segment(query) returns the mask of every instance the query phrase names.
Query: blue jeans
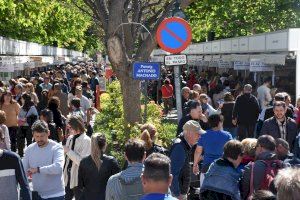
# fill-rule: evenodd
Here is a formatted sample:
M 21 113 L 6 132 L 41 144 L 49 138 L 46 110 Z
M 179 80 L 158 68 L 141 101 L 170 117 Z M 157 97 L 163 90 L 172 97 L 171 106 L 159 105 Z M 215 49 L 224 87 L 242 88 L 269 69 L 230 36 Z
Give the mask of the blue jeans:
M 233 139 L 236 139 L 237 135 L 237 128 L 236 127 L 226 128 L 225 127 L 223 128 L 225 132 L 226 131 L 230 133 L 232 135 Z
M 62 196 L 58 197 L 48 198 L 46 199 L 40 198 L 40 200 L 64 200 L 65 199 L 64 196 Z

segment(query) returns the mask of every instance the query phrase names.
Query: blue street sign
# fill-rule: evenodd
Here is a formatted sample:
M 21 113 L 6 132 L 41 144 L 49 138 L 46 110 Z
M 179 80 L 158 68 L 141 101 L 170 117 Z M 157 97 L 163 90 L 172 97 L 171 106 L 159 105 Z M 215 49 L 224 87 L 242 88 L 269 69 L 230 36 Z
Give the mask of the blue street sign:
M 160 65 L 159 63 L 147 62 L 135 62 L 133 65 L 133 77 L 134 79 L 145 80 L 156 80 L 160 78 Z

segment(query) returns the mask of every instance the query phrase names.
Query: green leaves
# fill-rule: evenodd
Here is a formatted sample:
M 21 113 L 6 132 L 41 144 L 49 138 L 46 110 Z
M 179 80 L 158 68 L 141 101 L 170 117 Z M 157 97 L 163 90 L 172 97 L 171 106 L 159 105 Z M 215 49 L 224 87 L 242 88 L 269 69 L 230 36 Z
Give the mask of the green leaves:
M 224 0 L 203 0 L 201 1 L 196 1 L 187 8 L 187 13 L 193 28 L 193 38 L 195 42 L 206 41 L 207 35 L 210 31 L 215 32 L 217 39 L 247 35 L 254 33 L 258 33 L 278 30 L 287 28 L 300 27 L 300 4 L 299 0 Z
M 100 48 L 100 44 L 99 40 L 95 40 L 95 35 L 88 33 L 88 29 L 92 28 L 94 24 L 90 16 L 81 12 L 77 7 L 72 4 L 70 0 L 51 0 L 53 1 L 45 0 L 25 0 L 21 1 L 7 0 L 0 0 L 0 35 L 3 36 L 16 39 L 40 43 L 46 45 L 53 45 L 54 42 L 57 42 L 59 47 L 69 48 L 81 51 L 83 50 L 87 51 L 91 50 L 95 51 L 94 48 Z

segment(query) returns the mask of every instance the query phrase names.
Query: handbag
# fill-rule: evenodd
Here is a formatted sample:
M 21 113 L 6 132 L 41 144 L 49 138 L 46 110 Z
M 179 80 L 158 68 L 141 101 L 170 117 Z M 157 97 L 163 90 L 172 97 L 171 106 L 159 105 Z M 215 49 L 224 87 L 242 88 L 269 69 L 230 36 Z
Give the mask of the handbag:
M 29 127 L 31 127 L 36 120 L 37 120 L 37 116 L 33 114 L 32 114 L 29 116 L 27 116 L 28 113 L 30 109 L 29 109 L 26 114 L 26 121 Z

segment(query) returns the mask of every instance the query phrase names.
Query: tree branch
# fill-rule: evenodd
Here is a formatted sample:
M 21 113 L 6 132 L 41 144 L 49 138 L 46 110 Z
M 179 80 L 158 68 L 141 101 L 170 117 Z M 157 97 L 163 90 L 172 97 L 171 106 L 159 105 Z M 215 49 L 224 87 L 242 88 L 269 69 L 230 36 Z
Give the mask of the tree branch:
M 86 14 L 92 18 L 94 20 L 98 22 L 102 22 L 93 15 L 87 10 L 78 5 L 74 0 L 73 0 L 71 1 L 74 6 L 75 4 L 75 8 L 76 7 L 82 12 Z M 66 1 L 63 2 L 68 3 Z
M 108 23 L 107 21 L 108 19 L 108 15 L 107 8 L 105 6 L 105 2 L 104 4 L 103 0 L 96 0 L 96 2 L 91 0 L 83 0 L 85 4 L 89 6 L 93 12 L 97 17 L 99 21 L 101 21 L 103 28 L 105 31 L 105 33 L 108 27 Z

